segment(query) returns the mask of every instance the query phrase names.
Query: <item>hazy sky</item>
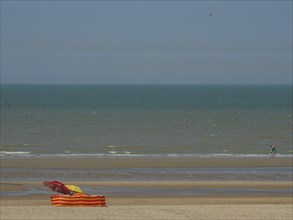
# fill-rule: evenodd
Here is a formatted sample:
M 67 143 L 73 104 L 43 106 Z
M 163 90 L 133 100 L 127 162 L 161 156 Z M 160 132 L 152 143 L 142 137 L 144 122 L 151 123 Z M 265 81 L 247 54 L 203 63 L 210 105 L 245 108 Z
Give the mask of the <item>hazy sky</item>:
M 130 1 L 22 1 L 1 1 L 1 83 L 89 83 L 102 84 L 106 83 L 115 84 L 119 83 L 128 84 L 144 83 L 151 84 L 176 84 L 180 83 L 199 84 L 219 83 L 224 84 L 276 84 L 292 83 L 292 1 L 279 1 L 158 1 L 142 1 L 138 2 Z

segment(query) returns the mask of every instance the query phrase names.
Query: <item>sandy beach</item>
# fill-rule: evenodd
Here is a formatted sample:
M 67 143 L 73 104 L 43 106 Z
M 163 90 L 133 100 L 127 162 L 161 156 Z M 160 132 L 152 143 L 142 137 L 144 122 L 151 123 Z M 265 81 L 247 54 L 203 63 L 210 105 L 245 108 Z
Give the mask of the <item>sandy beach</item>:
M 292 219 L 293 201 L 291 196 L 261 196 L 257 195 L 253 196 L 200 196 L 162 197 L 106 197 L 107 207 L 52 207 L 50 203 L 50 199 L 49 195 L 30 195 L 28 196 L 8 197 L 1 196 L 1 219 L 288 219 Z M 110 186 L 139 187 L 172 187 L 174 184 L 183 188 L 193 186 L 202 187 L 206 185 L 210 187 L 260 187 L 269 188 L 292 187 L 292 182 L 269 183 L 253 182 L 218 182 L 210 183 L 204 182 L 200 183 L 194 182 L 163 182 L 146 182 L 121 182 L 104 182 L 100 183 L 86 182 L 84 184 L 98 187 L 104 185 Z M 29 183 L 7 184 L 1 184 L 1 191 L 12 190 L 19 188 L 24 188 L 33 185 L 39 185 L 42 183 L 30 182 Z M 73 183 L 78 185 L 78 182 Z
M 183 195 L 179 196 L 169 195 L 144 195 L 106 196 L 107 207 L 52 207 L 50 203 L 50 194 L 36 194 L 13 196 L 1 195 L 1 219 L 289 219 L 293 219 L 292 193 L 267 195 L 258 194 L 212 195 L 204 196 L 200 195 L 196 196 Z M 188 158 L 141 158 L 103 159 L 91 158 L 87 159 L 81 158 L 75 159 L 31 158 L 29 159 L 1 159 L 1 169 L 18 169 L 15 175 L 19 175 L 22 169 L 30 169 L 35 168 L 47 170 L 60 168 L 83 169 L 108 169 L 120 167 L 149 167 L 153 168 L 168 167 L 188 167 L 192 168 L 205 167 L 271 167 L 275 166 L 286 167 L 292 167 L 292 158 L 276 158 L 272 159 L 264 158 L 201 158 L 194 159 Z M 99 188 L 106 187 L 110 189 L 118 188 L 131 189 L 178 189 L 186 190 L 190 188 L 199 190 L 206 189 L 262 189 L 269 190 L 292 189 L 292 181 L 177 181 L 99 181 L 78 181 L 72 180 L 67 182 L 85 187 Z M 31 187 L 42 188 L 42 182 L 34 181 L 3 182 L 1 179 L 1 193 L 16 191 L 24 191 Z
M 291 196 L 241 196 L 219 197 L 215 196 L 195 197 L 112 197 L 106 197 L 107 207 L 52 207 L 50 203 L 50 199 L 48 195 L 32 195 L 34 196 L 4 197 L 1 198 L 1 219 L 251 219 L 282 219 L 291 220 L 293 216 L 292 213 L 293 208 L 292 203 L 293 201 Z M 120 183 L 123 185 L 132 183 Z M 278 183 L 272 185 L 277 187 Z M 165 185 L 160 183 L 162 187 Z M 216 183 L 213 187 L 217 187 Z M 228 183 L 231 185 L 234 183 Z
M 9 206 L 1 208 L 1 219 L 163 219 L 232 219 L 274 219 L 282 220 L 280 219 L 292 220 L 292 205 L 262 205 L 200 205 L 166 206 L 162 205 L 158 206 L 116 206 L 104 208 L 75 208 L 77 207 L 58 208 L 43 206 Z

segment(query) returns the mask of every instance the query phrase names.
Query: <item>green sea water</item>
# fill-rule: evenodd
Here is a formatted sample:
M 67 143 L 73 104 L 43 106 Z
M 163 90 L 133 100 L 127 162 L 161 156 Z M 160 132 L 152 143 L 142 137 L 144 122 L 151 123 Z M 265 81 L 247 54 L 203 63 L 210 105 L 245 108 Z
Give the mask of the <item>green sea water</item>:
M 1 85 L 1 157 L 40 157 L 44 156 L 65 157 L 134 157 L 138 156 L 169 157 L 178 157 L 201 156 L 206 157 L 241 156 L 248 157 L 268 155 L 270 145 L 275 145 L 279 156 L 292 157 L 292 85 L 256 85 L 250 86 L 238 85 L 115 85 Z

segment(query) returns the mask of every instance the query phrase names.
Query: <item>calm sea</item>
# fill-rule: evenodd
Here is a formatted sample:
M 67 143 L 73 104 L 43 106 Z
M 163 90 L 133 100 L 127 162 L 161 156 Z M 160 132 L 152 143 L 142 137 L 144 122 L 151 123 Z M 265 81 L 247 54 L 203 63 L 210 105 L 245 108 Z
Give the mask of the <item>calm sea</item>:
M 1 157 L 128 157 L 223 157 L 238 156 L 242 157 L 267 156 L 270 145 L 276 145 L 279 156 L 292 157 L 292 86 L 219 86 L 147 85 L 1 85 Z

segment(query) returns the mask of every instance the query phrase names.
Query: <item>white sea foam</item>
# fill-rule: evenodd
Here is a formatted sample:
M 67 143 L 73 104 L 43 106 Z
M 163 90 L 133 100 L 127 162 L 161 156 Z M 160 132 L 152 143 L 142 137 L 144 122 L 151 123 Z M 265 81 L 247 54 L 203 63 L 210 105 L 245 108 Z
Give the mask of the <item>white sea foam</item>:
M 122 151 L 126 154 L 131 154 L 131 152 L 127 151 Z
M 29 156 L 31 153 L 32 152 L 18 151 L 0 151 L 0 155 L 3 156 Z
M 116 154 L 118 152 L 116 151 L 107 151 L 111 154 Z
M 234 154 L 220 153 L 198 154 L 175 154 L 177 153 L 171 154 L 138 154 L 127 151 L 120 152 L 114 151 L 108 151 L 108 153 L 87 154 L 79 153 L 68 153 L 70 152 L 51 154 L 37 154 L 29 152 L 18 151 L 16 152 L 0 151 L 0 156 L 3 158 L 15 158 L 23 157 L 38 158 L 53 158 L 51 157 L 58 158 L 99 158 L 127 158 L 131 157 L 144 158 L 263 158 L 270 157 L 266 154 Z M 277 157 L 286 158 L 293 158 L 293 154 L 277 154 Z

